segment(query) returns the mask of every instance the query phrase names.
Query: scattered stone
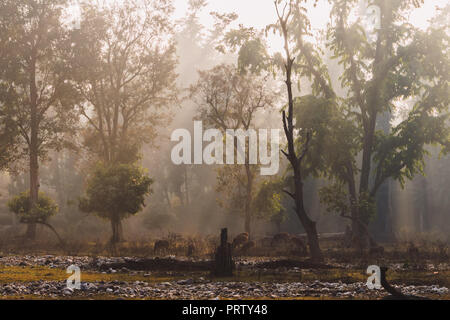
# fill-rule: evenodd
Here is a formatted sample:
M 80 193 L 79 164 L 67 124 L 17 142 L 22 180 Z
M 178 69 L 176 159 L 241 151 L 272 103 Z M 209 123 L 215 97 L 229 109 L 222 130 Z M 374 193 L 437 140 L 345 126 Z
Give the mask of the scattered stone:
M 66 295 L 70 295 L 75 291 L 71 288 L 67 287 L 63 290 L 63 294 Z
M 181 280 L 177 282 L 180 285 L 189 285 L 194 283 L 193 279 L 188 279 L 186 280 Z
M 312 281 L 304 282 L 287 282 L 283 283 L 269 282 L 218 282 L 200 277 L 195 279 L 191 278 L 174 281 L 157 283 L 142 281 L 133 281 L 129 282 L 116 280 L 110 281 L 83 282 L 82 277 L 81 290 L 72 290 L 66 286 L 66 281 L 49 281 L 43 280 L 28 282 L 13 282 L 0 285 L 0 296 L 41 296 L 51 298 L 79 296 L 85 298 L 106 294 L 115 298 L 124 298 L 153 299 L 157 298 L 176 299 L 241 299 L 257 297 L 266 297 L 276 299 L 311 296 L 315 297 L 356 298 L 365 298 L 378 299 L 388 294 L 383 290 L 368 290 L 365 282 L 345 283 L 341 281 L 329 282 Z M 91 257 L 37 256 L 5 256 L 0 258 L 0 265 L 7 266 L 45 266 L 65 270 L 69 265 L 74 264 L 80 267 L 82 271 L 89 270 L 93 272 L 123 273 L 132 274 L 128 267 L 100 269 L 98 267 L 115 263 L 120 264 L 126 262 L 138 263 L 141 259 L 135 258 L 98 257 L 95 264 Z M 449 289 L 438 285 L 423 285 L 419 286 L 409 285 L 395 286 L 407 295 L 430 296 L 449 295 Z M 235 262 L 243 268 L 253 268 L 267 259 L 258 257 L 251 260 L 239 260 Z M 290 267 L 284 265 L 282 267 L 288 272 L 293 270 L 298 271 L 311 272 L 306 269 L 302 269 L 297 265 Z M 448 264 L 441 264 L 434 269 L 444 271 L 449 269 Z M 258 268 L 263 273 L 274 273 L 273 269 Z M 140 273 L 145 277 L 151 276 L 150 272 Z M 168 271 L 167 275 L 173 273 Z M 275 272 L 282 272 L 276 269 Z

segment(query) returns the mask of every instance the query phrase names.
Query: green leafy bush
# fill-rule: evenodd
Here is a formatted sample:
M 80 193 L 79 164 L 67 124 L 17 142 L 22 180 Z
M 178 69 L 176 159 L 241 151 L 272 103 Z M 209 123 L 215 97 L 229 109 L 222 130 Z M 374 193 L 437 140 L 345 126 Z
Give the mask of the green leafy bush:
M 93 213 L 103 218 L 110 220 L 112 225 L 114 242 L 121 240 L 121 220 L 142 210 L 145 205 L 144 201 L 146 196 L 151 192 L 150 186 L 154 182 L 146 174 L 145 170 L 139 166 L 132 164 L 122 164 L 108 165 L 100 163 L 96 167 L 90 176 L 89 175 L 85 196 L 80 199 L 79 206 L 80 210 L 87 213 Z
M 42 192 L 39 192 L 38 201 L 37 205 L 31 210 L 30 196 L 29 192 L 24 192 L 20 194 L 9 200 L 8 205 L 9 210 L 14 213 L 18 215 L 20 222 L 25 223 L 37 223 L 41 222 L 46 223 L 49 218 L 54 215 L 59 211 L 58 207 L 53 200 Z

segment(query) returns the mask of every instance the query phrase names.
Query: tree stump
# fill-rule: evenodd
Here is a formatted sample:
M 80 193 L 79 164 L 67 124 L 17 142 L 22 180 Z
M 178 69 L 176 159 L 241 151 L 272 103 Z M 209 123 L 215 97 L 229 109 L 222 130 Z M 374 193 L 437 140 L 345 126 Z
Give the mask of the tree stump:
M 218 277 L 224 277 L 233 276 L 233 272 L 235 268 L 234 262 L 232 258 L 232 247 L 231 243 L 228 243 L 227 239 L 228 237 L 227 232 L 227 228 L 221 229 L 221 242 L 220 246 L 216 250 L 215 255 L 215 259 L 212 266 L 212 275 Z

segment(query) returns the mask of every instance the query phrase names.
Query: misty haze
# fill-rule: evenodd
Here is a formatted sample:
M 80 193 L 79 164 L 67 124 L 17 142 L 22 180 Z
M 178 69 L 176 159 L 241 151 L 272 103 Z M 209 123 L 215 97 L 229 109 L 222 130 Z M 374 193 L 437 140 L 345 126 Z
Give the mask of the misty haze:
M 221 0 L 0 0 L 0 299 L 166 299 L 170 300 L 247 299 L 341 299 L 450 300 L 450 165 L 449 74 L 450 1 L 444 0 Z M 186 307 L 187 315 L 213 314 L 214 309 Z

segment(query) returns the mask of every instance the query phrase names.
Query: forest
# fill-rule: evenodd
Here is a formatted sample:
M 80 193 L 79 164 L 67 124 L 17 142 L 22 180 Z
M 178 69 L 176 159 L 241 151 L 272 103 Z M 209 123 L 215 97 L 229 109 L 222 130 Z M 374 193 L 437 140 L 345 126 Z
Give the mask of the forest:
M 450 141 L 449 74 L 450 2 L 443 0 L 243 0 L 0 0 L 0 299 L 300 299 L 450 299 Z

